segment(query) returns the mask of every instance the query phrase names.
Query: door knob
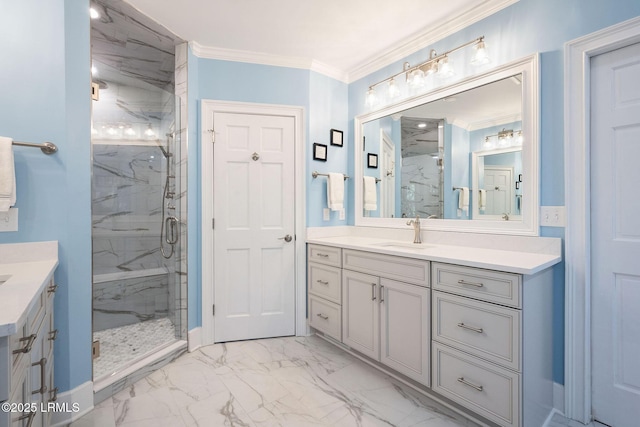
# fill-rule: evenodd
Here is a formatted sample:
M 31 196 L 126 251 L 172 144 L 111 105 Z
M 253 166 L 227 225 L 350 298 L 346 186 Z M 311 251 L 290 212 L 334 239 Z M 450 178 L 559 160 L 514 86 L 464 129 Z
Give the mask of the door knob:
M 260 157 L 258 153 L 256 152 L 255 151 L 252 155 L 252 159 L 255 161 L 257 161 Z
M 292 236 L 288 234 L 283 237 L 277 238 L 280 240 L 284 240 L 286 242 L 291 242 L 292 240 Z

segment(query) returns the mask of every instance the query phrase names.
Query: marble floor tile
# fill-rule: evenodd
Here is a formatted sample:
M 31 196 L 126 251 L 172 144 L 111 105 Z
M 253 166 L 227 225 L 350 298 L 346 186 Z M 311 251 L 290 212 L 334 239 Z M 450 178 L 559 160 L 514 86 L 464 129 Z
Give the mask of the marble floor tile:
M 251 427 L 274 426 L 310 427 L 315 426 L 387 426 L 472 427 L 473 423 L 334 346 L 316 336 L 266 339 L 211 345 L 183 355 L 176 360 L 104 401 L 91 412 L 73 423 L 73 427 L 98 426 L 110 427 L 147 426 L 247 426 Z

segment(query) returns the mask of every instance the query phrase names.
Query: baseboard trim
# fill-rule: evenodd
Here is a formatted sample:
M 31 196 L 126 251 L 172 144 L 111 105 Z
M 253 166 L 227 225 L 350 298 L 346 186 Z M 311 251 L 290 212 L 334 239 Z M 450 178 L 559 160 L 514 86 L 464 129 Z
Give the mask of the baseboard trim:
M 192 352 L 203 346 L 202 339 L 202 327 L 196 327 L 188 332 L 188 352 Z
M 558 413 L 563 414 L 565 413 L 565 390 L 564 385 L 553 382 L 553 399 L 554 407 Z
M 550 423 L 553 417 L 556 413 L 562 415 L 562 413 L 555 408 L 553 408 L 549 414 L 547 418 L 541 427 L 546 427 L 550 426 Z
M 51 420 L 51 427 L 65 426 L 87 414 L 94 408 L 93 395 L 93 381 L 88 381 L 71 390 L 64 392 L 58 394 L 56 403 L 58 408 L 67 408 L 67 411 L 53 412 Z

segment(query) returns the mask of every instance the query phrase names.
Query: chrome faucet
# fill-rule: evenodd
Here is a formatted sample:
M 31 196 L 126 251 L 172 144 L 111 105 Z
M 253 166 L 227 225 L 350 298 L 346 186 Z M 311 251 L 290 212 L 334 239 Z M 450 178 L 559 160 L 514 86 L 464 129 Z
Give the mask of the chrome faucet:
M 407 225 L 411 226 L 411 224 L 414 228 L 414 241 L 413 243 L 417 244 L 421 244 L 422 243 L 420 231 L 420 218 L 418 214 L 415 219 L 416 220 L 411 220 L 407 221 Z

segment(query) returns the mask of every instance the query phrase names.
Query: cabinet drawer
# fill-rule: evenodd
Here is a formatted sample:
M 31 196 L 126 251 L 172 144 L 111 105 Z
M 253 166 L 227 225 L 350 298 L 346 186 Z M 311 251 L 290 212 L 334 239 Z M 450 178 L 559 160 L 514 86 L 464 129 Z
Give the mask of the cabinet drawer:
M 344 249 L 343 252 L 343 268 L 351 270 L 379 276 L 400 281 L 428 287 L 429 285 L 429 261 L 415 259 L 360 251 Z
M 310 244 L 308 246 L 308 261 L 311 262 L 311 261 L 320 263 L 340 268 L 341 266 L 341 248 L 326 246 Z
M 441 292 L 433 292 L 433 339 L 476 355 L 515 370 L 520 370 L 520 311 L 509 308 Z
M 313 263 L 308 263 L 308 289 L 310 294 L 316 295 L 329 300 L 338 304 L 341 304 L 341 271 L 339 268 Z
M 341 315 L 341 307 L 336 304 L 311 295 L 309 298 L 309 322 L 310 326 L 341 342 L 341 332 L 342 328 Z
M 434 391 L 440 394 L 502 426 L 520 427 L 520 374 L 492 364 L 441 344 L 433 342 L 433 366 L 432 387 Z
M 468 267 L 437 263 L 433 263 L 433 288 L 461 295 L 518 308 L 521 308 L 521 276 L 517 274 L 507 273 Z

